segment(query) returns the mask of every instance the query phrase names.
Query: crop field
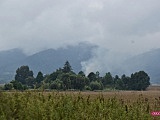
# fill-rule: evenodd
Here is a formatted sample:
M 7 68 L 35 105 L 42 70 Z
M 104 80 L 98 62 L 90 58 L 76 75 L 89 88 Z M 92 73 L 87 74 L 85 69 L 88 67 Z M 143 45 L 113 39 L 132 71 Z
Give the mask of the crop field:
M 0 92 L 0 120 L 160 120 L 160 116 L 152 116 L 151 113 L 153 111 L 160 111 L 160 91 L 126 91 L 96 92 L 74 92 L 70 91 L 66 92 L 59 92 L 55 91 L 49 92 L 41 92 L 33 91 L 17 92 Z

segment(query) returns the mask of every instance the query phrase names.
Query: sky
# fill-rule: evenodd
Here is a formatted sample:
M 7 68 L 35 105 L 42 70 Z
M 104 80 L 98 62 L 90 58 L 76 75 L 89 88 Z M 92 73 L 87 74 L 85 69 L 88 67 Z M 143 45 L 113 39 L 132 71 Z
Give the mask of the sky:
M 19 48 L 23 49 L 25 53 L 30 54 L 43 50 L 50 48 L 54 48 L 55 49 L 69 45 L 77 45 L 78 43 L 85 42 L 97 45 L 98 47 L 93 53 L 96 55 L 88 61 L 83 61 L 82 63 L 84 71 L 90 71 L 96 68 L 101 71 L 105 68 L 109 71 L 114 67 L 113 63 L 119 64 L 119 61 L 122 61 L 128 56 L 136 55 L 141 53 L 155 49 L 160 48 L 160 0 L 36 0 L 0 0 L 0 51 L 15 48 Z

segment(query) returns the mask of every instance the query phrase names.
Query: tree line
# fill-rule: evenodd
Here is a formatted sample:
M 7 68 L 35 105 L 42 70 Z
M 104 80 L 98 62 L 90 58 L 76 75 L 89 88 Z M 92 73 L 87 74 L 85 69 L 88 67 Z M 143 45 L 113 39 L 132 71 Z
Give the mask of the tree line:
M 4 85 L 4 90 L 10 90 L 14 89 L 17 90 L 36 89 L 46 89 L 65 90 L 102 90 L 107 89 L 116 90 L 114 89 L 121 90 L 146 90 L 146 89 L 150 84 L 150 78 L 146 72 L 142 71 L 137 72 L 133 73 L 129 76 L 126 76 L 124 73 L 120 78 L 118 75 L 112 76 L 111 72 L 107 72 L 104 76 L 100 76 L 100 74 L 97 70 L 97 72 L 91 72 L 87 75 L 82 71 L 81 71 L 77 74 L 74 72 L 69 62 L 67 61 L 66 61 L 63 67 L 58 69 L 50 74 L 44 75 L 40 70 L 35 78 L 33 75 L 33 71 L 29 69 L 29 66 L 22 66 L 16 70 L 15 79 L 11 81 L 11 82 Z

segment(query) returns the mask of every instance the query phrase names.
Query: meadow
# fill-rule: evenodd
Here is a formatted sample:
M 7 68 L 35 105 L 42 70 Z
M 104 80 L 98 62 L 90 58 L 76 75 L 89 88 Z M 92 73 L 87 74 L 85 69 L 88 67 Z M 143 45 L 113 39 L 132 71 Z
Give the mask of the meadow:
M 159 120 L 160 116 L 152 116 L 151 113 L 153 111 L 160 111 L 160 91 L 117 91 L 99 92 L 101 91 L 93 92 L 88 91 L 86 92 L 81 92 L 69 91 L 61 92 L 55 91 L 49 92 L 41 91 L 43 92 L 35 91 L 30 91 L 18 92 L 15 91 L 11 92 L 0 92 L 0 120 Z

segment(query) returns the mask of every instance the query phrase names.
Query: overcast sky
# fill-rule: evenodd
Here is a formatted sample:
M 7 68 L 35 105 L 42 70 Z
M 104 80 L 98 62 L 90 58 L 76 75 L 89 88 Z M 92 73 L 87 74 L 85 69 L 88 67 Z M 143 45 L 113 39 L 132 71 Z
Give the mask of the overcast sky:
M 100 57 L 105 56 L 105 50 L 109 50 L 111 57 L 116 57 L 112 53 L 117 53 L 128 54 L 132 55 L 137 54 L 154 49 L 160 48 L 160 0 L 0 0 L 0 51 L 15 48 L 21 48 L 27 53 L 32 53 L 49 48 L 56 48 L 63 47 L 67 45 L 75 45 L 81 42 L 89 42 L 99 46 L 99 49 L 95 53 L 97 58 Z M 92 59 L 90 62 L 94 63 L 99 62 L 99 59 L 95 60 Z M 87 66 L 96 66 L 91 64 Z

